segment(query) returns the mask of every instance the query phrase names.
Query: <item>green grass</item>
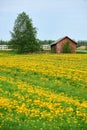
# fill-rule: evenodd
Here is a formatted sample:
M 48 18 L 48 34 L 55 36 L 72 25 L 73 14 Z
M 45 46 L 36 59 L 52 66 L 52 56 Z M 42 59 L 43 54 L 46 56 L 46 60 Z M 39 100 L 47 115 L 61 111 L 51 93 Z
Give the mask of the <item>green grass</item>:
M 0 52 L 0 102 L 0 114 L 4 114 L 0 116 L 0 126 L 1 130 L 71 130 L 86 130 L 87 128 L 87 124 L 86 117 L 87 109 L 86 105 L 87 97 L 87 85 L 84 79 L 85 77 L 86 79 L 86 71 L 87 67 L 85 66 L 87 63 L 85 55 L 72 55 L 67 55 L 45 54 L 41 54 L 17 55 L 13 52 L 9 53 L 5 52 Z M 51 72 L 55 71 L 55 69 L 59 69 L 60 66 L 63 70 L 59 71 L 60 75 L 51 75 Z M 29 69 L 29 64 L 31 64 L 32 62 L 32 67 L 33 68 Z M 70 68 L 72 76 L 71 74 L 69 78 L 69 73 L 68 68 L 69 70 Z M 84 78 L 79 79 L 79 72 L 80 76 L 84 76 Z M 28 65 L 27 69 L 26 70 L 26 66 L 21 67 L 26 64 Z M 69 63 L 69 66 L 64 69 L 64 64 L 66 67 Z M 12 67 L 13 64 L 18 64 L 14 67 Z M 78 111 L 79 112 L 79 116 L 75 113 Z M 77 75 L 76 80 L 74 74 L 76 74 Z M 57 115 L 56 113 L 59 109 L 59 113 Z M 72 71 L 72 64 L 74 68 Z M 43 72 L 46 70 L 46 73 Z M 39 65 L 36 63 L 40 63 Z M 78 70 L 78 72 L 74 71 Z M 41 70 L 44 69 L 44 71 Z M 7 61 L 5 60 L 8 59 Z M 76 67 L 78 66 L 79 68 Z M 71 110 L 69 109 L 72 108 Z
M 79 54 L 87 54 L 87 50 L 77 50 L 76 53 Z

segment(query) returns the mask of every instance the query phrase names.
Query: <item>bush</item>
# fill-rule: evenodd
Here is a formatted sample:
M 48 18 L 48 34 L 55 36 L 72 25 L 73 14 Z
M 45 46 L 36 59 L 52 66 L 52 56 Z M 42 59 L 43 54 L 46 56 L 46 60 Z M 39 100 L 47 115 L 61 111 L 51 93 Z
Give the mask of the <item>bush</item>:
M 63 43 L 62 49 L 62 53 L 72 53 L 73 52 L 73 48 L 70 46 L 70 42 L 67 41 L 64 45 Z

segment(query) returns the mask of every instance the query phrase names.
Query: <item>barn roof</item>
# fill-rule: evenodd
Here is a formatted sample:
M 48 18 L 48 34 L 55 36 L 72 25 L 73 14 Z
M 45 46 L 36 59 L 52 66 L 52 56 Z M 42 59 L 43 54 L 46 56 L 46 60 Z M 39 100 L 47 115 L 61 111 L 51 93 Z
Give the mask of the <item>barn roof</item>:
M 66 38 L 67 38 L 74 43 L 77 44 L 74 40 L 71 39 L 67 36 L 64 37 L 59 39 L 55 41 L 51 44 L 52 45 L 50 46 L 55 45 L 59 42 Z

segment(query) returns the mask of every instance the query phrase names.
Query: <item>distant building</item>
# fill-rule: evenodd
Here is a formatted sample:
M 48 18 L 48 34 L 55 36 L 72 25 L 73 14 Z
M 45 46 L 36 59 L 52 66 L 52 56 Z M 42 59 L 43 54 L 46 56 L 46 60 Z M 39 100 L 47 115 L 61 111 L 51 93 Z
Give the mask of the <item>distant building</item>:
M 67 36 L 63 38 L 56 41 L 51 44 L 51 51 L 54 52 L 58 53 L 62 53 L 62 48 L 65 43 L 68 42 L 70 43 L 70 47 L 72 48 L 72 53 L 76 53 L 76 47 L 77 43 L 73 40 L 71 39 Z
M 81 46 L 76 49 L 82 50 L 86 50 L 87 46 Z
M 41 46 L 42 50 L 51 50 L 51 48 L 49 44 L 45 44 Z
M 0 45 L 0 50 L 8 50 L 8 45 Z

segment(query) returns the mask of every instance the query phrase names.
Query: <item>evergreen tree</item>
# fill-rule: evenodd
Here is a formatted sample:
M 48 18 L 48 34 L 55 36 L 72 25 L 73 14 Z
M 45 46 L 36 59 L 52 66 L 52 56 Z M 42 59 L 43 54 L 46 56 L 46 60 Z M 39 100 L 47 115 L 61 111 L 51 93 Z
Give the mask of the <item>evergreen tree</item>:
M 13 45 L 13 49 L 14 48 L 16 49 L 18 53 L 25 53 L 37 51 L 39 49 L 39 45 L 36 39 L 36 36 L 37 32 L 35 27 L 33 27 L 32 21 L 29 17 L 25 12 L 21 12 L 23 13 L 20 13 L 15 21 L 14 25 L 13 32 L 11 32 L 12 40 L 11 40 Z

